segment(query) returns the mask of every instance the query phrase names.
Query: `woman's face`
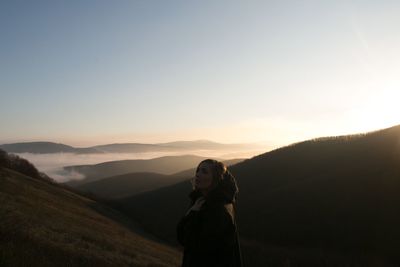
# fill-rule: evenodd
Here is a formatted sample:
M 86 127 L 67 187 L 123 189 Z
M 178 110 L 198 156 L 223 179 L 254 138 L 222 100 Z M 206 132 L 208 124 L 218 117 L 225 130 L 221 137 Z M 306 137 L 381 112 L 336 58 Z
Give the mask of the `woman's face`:
M 195 185 L 197 189 L 205 189 L 209 188 L 212 184 L 213 178 L 211 169 L 209 164 L 205 162 L 201 163 L 200 163 L 198 167 L 197 166 L 195 181 Z

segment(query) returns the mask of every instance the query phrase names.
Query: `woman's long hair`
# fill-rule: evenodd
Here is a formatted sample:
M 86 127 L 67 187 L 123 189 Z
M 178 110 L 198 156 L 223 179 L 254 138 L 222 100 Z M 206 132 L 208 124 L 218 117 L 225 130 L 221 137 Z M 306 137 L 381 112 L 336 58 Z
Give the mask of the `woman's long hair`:
M 213 159 L 205 159 L 199 163 L 196 169 L 196 173 L 197 173 L 199 166 L 203 163 L 207 163 L 211 168 L 212 176 L 213 178 L 212 187 L 216 187 L 224 178 L 224 176 L 227 172 L 227 168 L 224 163 L 221 162 Z M 198 189 L 196 188 L 194 180 L 195 180 L 195 176 L 191 179 L 192 189 L 194 190 Z

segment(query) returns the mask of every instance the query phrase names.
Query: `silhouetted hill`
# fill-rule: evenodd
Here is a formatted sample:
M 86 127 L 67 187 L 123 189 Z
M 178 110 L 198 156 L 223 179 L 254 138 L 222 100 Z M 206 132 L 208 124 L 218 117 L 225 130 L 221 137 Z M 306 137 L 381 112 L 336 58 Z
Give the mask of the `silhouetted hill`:
M 180 141 L 165 143 L 146 144 L 140 143 L 121 143 L 109 144 L 78 148 L 62 144 L 50 142 L 25 142 L 0 145 L 0 148 L 10 153 L 36 153 L 40 154 L 47 153 L 75 153 L 80 154 L 103 153 L 134 153 L 157 152 L 181 152 L 197 150 L 240 150 L 244 151 L 259 148 L 259 145 L 255 144 L 223 144 L 205 140 L 198 140 L 196 141 Z
M 97 202 L 76 194 L 56 184 L 52 184 L 40 178 L 33 178 L 0 166 L 0 266 L 179 266 L 181 259 L 181 252 L 165 244 L 156 238 L 145 233 L 134 224 L 119 213 Z
M 398 241 L 400 237 L 400 152 L 400 126 L 390 128 L 366 134 L 321 138 L 298 143 L 263 154 L 233 165 L 230 169 L 237 179 L 240 191 L 238 202 L 238 226 L 243 243 L 244 257 L 249 266 L 282 265 L 305 266 L 396 266 L 400 264 L 398 253 Z M 174 185 L 120 200 L 116 205 L 122 211 L 141 222 L 150 231 L 171 241 L 175 240 L 175 225 L 188 208 L 189 202 L 188 195 L 191 189 L 190 183 L 186 181 Z
M 102 179 L 108 177 L 137 172 L 151 172 L 163 174 L 172 174 L 192 167 L 205 158 L 205 157 L 190 155 L 183 155 L 179 156 L 167 156 L 150 159 L 128 160 L 123 160 L 107 162 L 91 165 L 69 166 L 64 167 L 64 170 L 71 172 L 77 172 L 85 176 L 85 179 L 68 182 L 68 184 L 75 187 L 76 186 Z
M 82 191 L 89 192 L 103 198 L 118 198 L 130 196 L 143 192 L 153 190 L 189 179 L 195 175 L 195 168 L 191 168 L 171 175 L 167 175 L 149 172 L 138 172 L 115 176 L 105 178 L 91 182 L 85 183 L 79 186 L 75 187 Z M 225 164 L 230 165 L 241 161 L 244 159 L 232 159 L 234 160 L 223 161 Z M 200 159 L 192 166 L 197 166 L 202 159 Z

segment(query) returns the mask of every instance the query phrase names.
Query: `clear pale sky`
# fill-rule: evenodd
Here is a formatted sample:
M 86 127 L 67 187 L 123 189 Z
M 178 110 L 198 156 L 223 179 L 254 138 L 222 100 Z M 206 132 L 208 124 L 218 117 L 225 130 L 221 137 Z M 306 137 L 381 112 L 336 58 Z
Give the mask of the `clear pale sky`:
M 280 145 L 320 136 L 347 134 L 374 130 L 399 124 L 400 104 L 400 1 L 127 1 L 89 1 L 0 1 L 0 143 L 23 141 L 53 141 L 79 146 L 116 142 L 162 142 L 180 140 L 207 139 L 223 143 L 258 142 Z

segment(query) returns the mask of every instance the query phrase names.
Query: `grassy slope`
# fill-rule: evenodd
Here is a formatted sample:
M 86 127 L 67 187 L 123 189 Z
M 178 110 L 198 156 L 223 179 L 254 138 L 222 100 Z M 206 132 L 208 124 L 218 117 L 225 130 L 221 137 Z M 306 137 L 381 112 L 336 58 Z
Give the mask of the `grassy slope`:
M 0 266 L 178 266 L 181 260 L 181 253 L 175 249 L 144 237 L 129 230 L 129 222 L 125 220 L 117 213 L 93 201 L 66 190 L 59 186 L 47 183 L 4 168 L 0 168 Z

